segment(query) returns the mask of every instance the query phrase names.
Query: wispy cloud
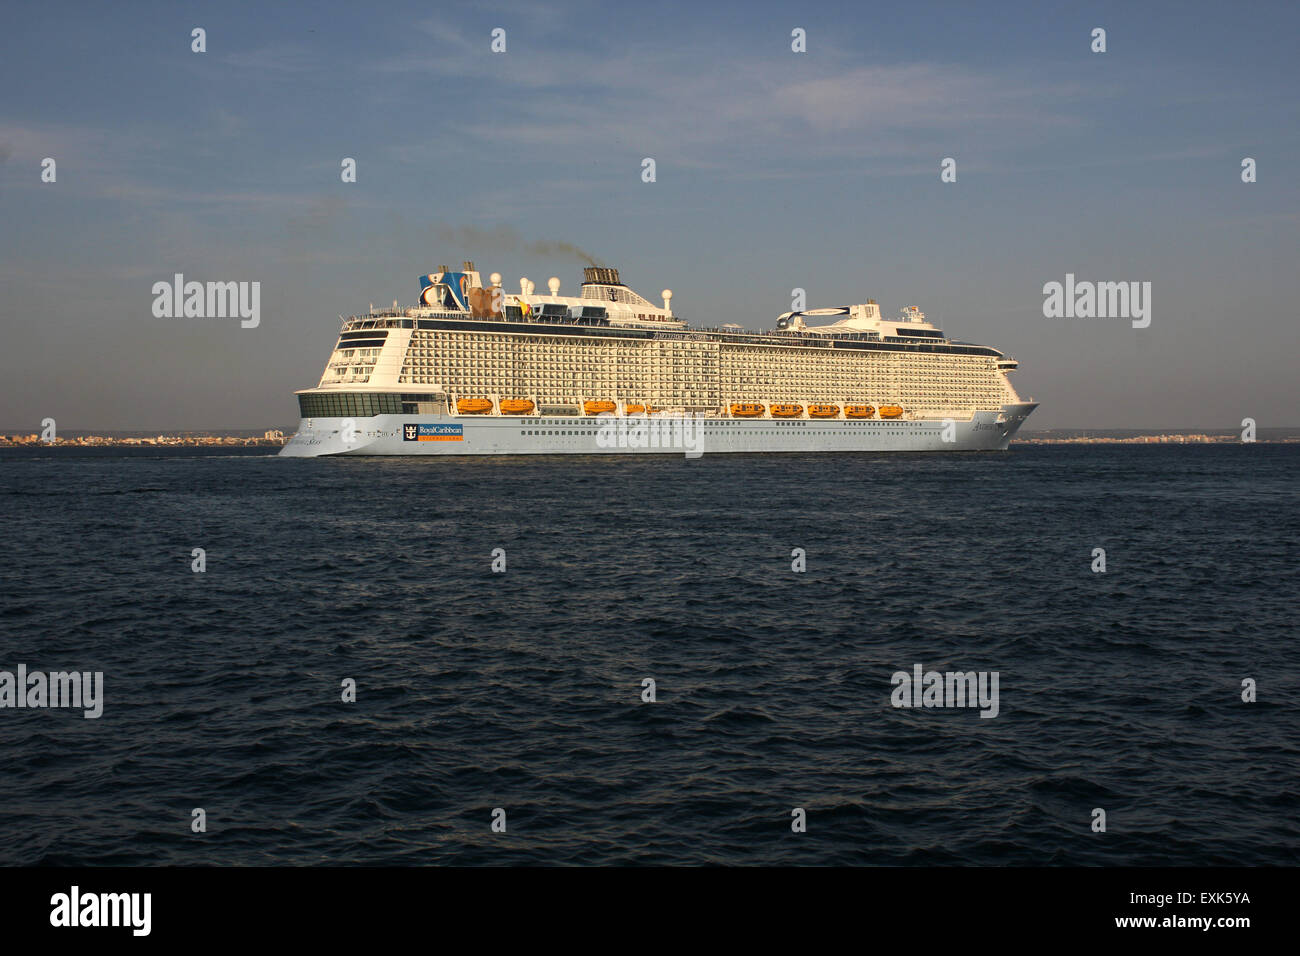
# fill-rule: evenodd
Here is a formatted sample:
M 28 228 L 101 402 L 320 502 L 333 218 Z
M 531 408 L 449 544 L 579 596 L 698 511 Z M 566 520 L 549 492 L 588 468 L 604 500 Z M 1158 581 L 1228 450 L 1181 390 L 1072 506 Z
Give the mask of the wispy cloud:
M 228 53 L 220 58 L 223 62 L 241 71 L 252 71 L 291 74 L 309 73 L 326 69 L 320 51 L 295 43 L 284 43 Z
M 996 150 L 1013 150 L 1027 142 L 1044 142 L 1055 132 L 1085 125 L 1076 106 L 1083 99 L 1107 95 L 1103 86 L 1052 85 L 1012 69 L 984 70 L 944 63 L 864 64 L 849 51 L 822 50 L 816 58 L 791 55 L 783 62 L 681 45 L 668 49 L 624 45 L 616 50 L 583 50 L 582 71 L 575 71 L 565 58 L 532 58 L 520 53 L 490 54 L 487 36 L 470 36 L 459 26 L 429 20 L 419 26 L 428 37 L 419 47 L 375 63 L 371 69 L 387 74 L 430 74 L 457 78 L 476 87 L 476 107 L 450 137 L 475 146 L 567 149 L 588 157 L 650 150 L 688 168 L 728 168 L 738 175 L 766 175 L 788 160 L 804 166 L 813 158 L 902 156 L 932 144 L 978 141 Z

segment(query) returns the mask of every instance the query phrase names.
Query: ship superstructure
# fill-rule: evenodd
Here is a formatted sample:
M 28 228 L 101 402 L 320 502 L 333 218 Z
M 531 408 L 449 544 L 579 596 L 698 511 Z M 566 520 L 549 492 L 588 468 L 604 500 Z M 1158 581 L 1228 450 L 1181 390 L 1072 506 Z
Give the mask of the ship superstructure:
M 560 279 L 551 278 L 543 295 L 524 277 L 517 293 L 507 292 L 495 272 L 485 284 L 471 262 L 422 276 L 416 307 L 374 310 L 346 319 L 318 386 L 298 391 L 302 423 L 283 455 L 597 453 L 613 450 L 673 450 L 625 445 L 613 448 L 597 440 L 611 418 L 688 418 L 701 430 L 708 451 L 835 451 L 1001 449 L 1036 405 L 1019 398 L 1006 375 L 1017 363 L 994 348 L 951 340 L 914 307 L 886 320 L 874 299 L 854 306 L 783 313 L 769 331 L 690 327 L 672 312 L 670 289 L 659 306 L 628 288 L 613 267 L 587 267 L 578 296 L 562 296 Z

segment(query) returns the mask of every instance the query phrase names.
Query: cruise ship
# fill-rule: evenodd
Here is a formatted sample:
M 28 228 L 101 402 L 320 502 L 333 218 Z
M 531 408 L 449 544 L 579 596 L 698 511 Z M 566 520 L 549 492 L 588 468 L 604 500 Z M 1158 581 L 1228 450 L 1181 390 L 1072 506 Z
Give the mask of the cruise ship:
M 362 455 L 679 454 L 1003 450 L 1037 403 L 1019 398 L 1007 375 L 1018 363 L 995 348 L 951 340 L 914 306 L 887 320 L 874 299 L 858 305 L 783 313 L 768 330 L 690 327 L 673 313 L 670 289 L 656 305 L 625 285 L 614 267 L 586 267 L 578 296 L 563 296 L 559 278 L 549 278 L 547 295 L 523 277 L 517 293 L 507 293 L 497 272 L 485 283 L 469 261 L 456 271 L 444 266 L 420 279 L 421 294 L 415 307 L 376 310 L 346 318 L 318 385 L 297 391 L 301 419 L 297 432 L 281 451 L 284 456 Z

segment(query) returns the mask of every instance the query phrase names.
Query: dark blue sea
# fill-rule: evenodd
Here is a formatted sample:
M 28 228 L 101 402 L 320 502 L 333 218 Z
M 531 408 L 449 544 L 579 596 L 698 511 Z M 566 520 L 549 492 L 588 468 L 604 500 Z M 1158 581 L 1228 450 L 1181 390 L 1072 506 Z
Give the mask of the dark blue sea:
M 0 670 L 103 672 L 103 716 L 93 720 L 72 709 L 0 709 L 0 864 L 486 864 L 1293 865 L 1300 862 L 1300 689 L 1295 621 L 1300 584 L 1300 444 L 1014 446 L 1009 453 L 930 455 L 285 460 L 258 454 L 56 449 L 0 452 Z M 999 716 L 988 720 L 971 708 L 894 708 L 891 674 L 927 669 L 999 673 Z M 792 809 L 806 810 L 807 832 L 792 832 Z M 806 573 L 791 571 L 793 548 L 806 551 Z M 206 571 L 192 571 L 192 548 L 206 550 Z M 657 701 L 642 702 L 642 679 L 655 680 Z M 193 810 L 205 810 L 207 832 L 191 832 Z M 506 832 L 491 830 L 494 808 L 505 810 Z M 1106 831 L 1093 832 L 1093 808 L 1106 811 Z M 357 682 L 356 702 L 342 702 L 344 680 Z M 1106 572 L 1093 572 L 1094 548 L 1105 549 Z M 1243 680 L 1255 681 L 1257 700 L 1243 703 Z M 496 548 L 505 549 L 506 572 L 491 570 Z

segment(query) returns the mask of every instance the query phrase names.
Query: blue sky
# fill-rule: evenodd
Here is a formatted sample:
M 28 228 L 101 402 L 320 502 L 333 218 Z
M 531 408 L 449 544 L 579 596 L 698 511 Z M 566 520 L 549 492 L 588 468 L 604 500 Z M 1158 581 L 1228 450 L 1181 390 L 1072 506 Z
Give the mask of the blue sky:
M 878 299 L 888 315 L 915 303 L 957 338 L 994 345 L 1020 358 L 1016 387 L 1042 402 L 1033 427 L 1235 427 L 1247 415 L 1265 426 L 1298 424 L 1296 266 L 1300 244 L 1300 193 L 1291 164 L 1300 144 L 1300 8 L 1295 4 L 565 4 L 463 4 L 37 4 L 9 11 L 0 45 L 0 304 L 8 359 L 0 387 L 0 429 L 35 431 L 48 415 L 64 429 L 270 427 L 296 421 L 292 390 L 316 384 L 342 314 L 416 296 L 419 274 L 467 258 L 507 279 L 557 277 L 575 294 L 583 261 L 538 243 L 570 243 L 621 269 L 626 282 L 651 298 L 671 286 L 676 311 L 693 324 L 770 327 L 800 286 L 814 307 Z M 262 282 L 262 325 L 241 330 L 238 321 L 153 318 L 151 285 L 178 272 L 191 279 Z M 1088 280 L 1152 282 L 1152 323 L 1044 318 L 1042 286 L 1069 273 Z M 340 182 L 341 158 L 357 159 L 358 182 Z M 957 183 L 939 182 L 942 158 L 957 160 Z M 1107 53 L 1090 52 L 1092 28 L 1107 29 Z M 42 158 L 57 159 L 57 183 L 40 182 Z M 1240 161 L 1257 160 L 1258 183 L 1241 183 Z M 207 53 L 190 52 L 190 30 L 207 30 Z M 806 29 L 808 53 L 790 52 L 793 28 Z M 506 29 L 507 53 L 489 51 L 495 27 Z M 657 182 L 641 182 L 642 158 L 656 159 Z

